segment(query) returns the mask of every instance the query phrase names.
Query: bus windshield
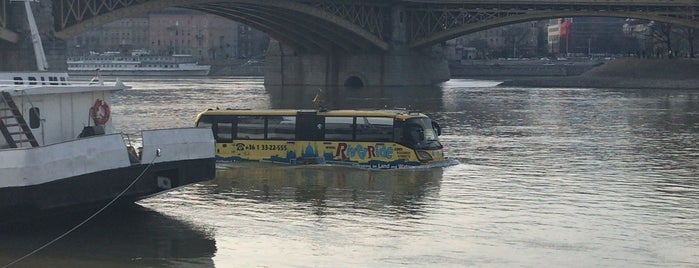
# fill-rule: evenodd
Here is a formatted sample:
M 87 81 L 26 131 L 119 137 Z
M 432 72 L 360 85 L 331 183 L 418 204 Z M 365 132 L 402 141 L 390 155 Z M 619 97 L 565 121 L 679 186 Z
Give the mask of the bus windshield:
M 442 149 L 443 147 L 439 141 L 438 138 L 439 131 L 437 125 L 432 122 L 429 118 L 412 118 L 405 121 L 404 128 L 403 143 L 408 146 L 415 149 L 433 150 Z

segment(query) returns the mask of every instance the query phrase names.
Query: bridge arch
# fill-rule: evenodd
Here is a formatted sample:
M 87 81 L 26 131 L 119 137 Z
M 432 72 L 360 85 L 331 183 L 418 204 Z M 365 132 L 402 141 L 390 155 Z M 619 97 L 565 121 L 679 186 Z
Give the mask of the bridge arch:
M 344 81 L 343 85 L 346 87 L 351 88 L 360 88 L 364 87 L 367 83 L 368 82 L 365 76 L 361 73 L 355 73 L 357 72 L 348 74 Z
M 96 8 L 87 10 L 95 14 L 78 16 L 83 7 L 68 7 L 62 6 L 60 16 L 56 16 L 57 28 L 56 36 L 63 39 L 67 39 L 82 32 L 119 19 L 169 7 L 175 7 L 196 10 L 216 15 L 246 24 L 268 34 L 273 38 L 298 51 L 352 52 L 357 51 L 378 49 L 383 51 L 388 50 L 389 46 L 380 36 L 381 31 L 380 26 L 373 25 L 377 30 L 371 31 L 323 9 L 297 2 L 278 0 L 261 1 L 257 0 L 188 0 L 140 0 L 143 3 L 114 7 L 109 10 L 101 11 Z

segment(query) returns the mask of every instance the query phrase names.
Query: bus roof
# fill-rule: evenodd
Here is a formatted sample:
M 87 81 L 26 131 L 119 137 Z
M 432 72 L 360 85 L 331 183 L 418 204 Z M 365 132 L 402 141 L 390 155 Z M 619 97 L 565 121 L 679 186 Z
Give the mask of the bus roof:
M 288 116 L 292 116 L 298 113 L 316 113 L 320 116 L 349 116 L 372 117 L 386 117 L 404 120 L 408 118 L 423 117 L 428 117 L 425 114 L 413 111 L 403 110 L 329 110 L 325 111 L 313 110 L 274 109 L 230 109 L 218 110 L 209 109 L 199 114 L 198 118 L 204 115 L 267 115 Z

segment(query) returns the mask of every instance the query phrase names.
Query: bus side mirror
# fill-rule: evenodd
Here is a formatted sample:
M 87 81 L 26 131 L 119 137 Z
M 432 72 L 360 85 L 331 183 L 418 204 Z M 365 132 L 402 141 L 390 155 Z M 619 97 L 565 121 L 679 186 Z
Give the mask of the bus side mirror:
M 442 133 L 441 132 L 441 128 L 439 124 L 437 122 L 433 121 L 432 122 L 432 127 L 437 130 L 437 134 L 439 137 Z

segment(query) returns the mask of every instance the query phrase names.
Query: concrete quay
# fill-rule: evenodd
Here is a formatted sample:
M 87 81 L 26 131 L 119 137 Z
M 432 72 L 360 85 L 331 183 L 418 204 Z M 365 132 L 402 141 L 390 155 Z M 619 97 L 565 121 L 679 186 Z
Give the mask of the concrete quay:
M 505 77 L 554 77 L 579 75 L 597 66 L 604 64 L 605 60 L 580 60 L 558 59 L 554 60 L 546 59 L 538 59 L 534 60 L 526 59 L 505 59 L 501 60 L 474 60 L 452 61 L 449 65 L 451 72 L 451 77 L 456 78 L 472 78 L 476 77 L 481 78 L 487 78 L 494 77 L 498 78 Z
M 636 89 L 699 89 L 699 60 L 695 59 L 616 59 L 595 67 L 580 75 L 561 77 L 530 77 L 506 78 L 499 86 L 516 87 L 549 87 L 584 88 L 613 88 Z

